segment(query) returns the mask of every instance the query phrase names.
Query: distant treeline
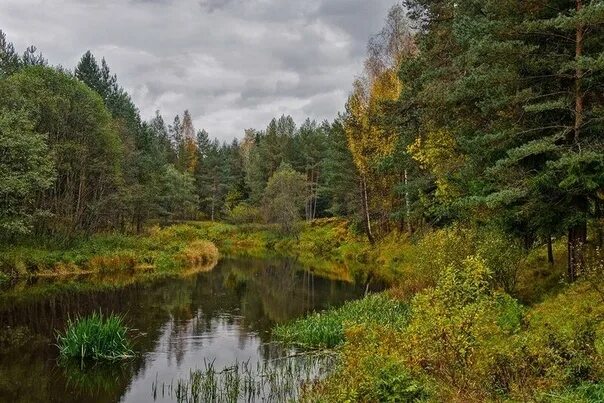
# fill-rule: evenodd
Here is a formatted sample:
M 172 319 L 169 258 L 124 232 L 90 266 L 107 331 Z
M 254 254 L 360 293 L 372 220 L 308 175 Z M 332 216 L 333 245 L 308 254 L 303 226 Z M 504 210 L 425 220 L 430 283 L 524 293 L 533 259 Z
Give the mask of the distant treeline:
M 143 121 L 136 106 L 102 58 L 100 65 L 90 51 L 85 53 L 74 71 L 48 65 L 47 60 L 32 47 L 20 56 L 2 32 L 0 38 L 0 167 L 2 174 L 0 192 L 0 225 L 3 239 L 9 241 L 28 234 L 72 236 L 106 230 L 140 231 L 148 220 L 229 219 L 236 221 L 259 221 L 267 215 L 260 211 L 268 181 L 281 166 L 304 174 L 292 177 L 303 187 L 297 200 L 286 198 L 285 203 L 293 202 L 296 214 L 306 209 L 306 219 L 329 215 L 347 215 L 353 210 L 350 189 L 355 187 L 355 173 L 341 122 L 319 124 L 308 119 L 298 128 L 290 116 L 272 120 L 264 131 L 246 130 L 244 139 L 227 144 L 211 139 L 205 130 L 195 131 L 190 113 L 186 110 L 167 125 L 159 112 L 148 122 Z
M 265 130 L 246 129 L 244 139 L 227 144 L 211 141 L 206 130 L 196 131 L 188 111 L 167 125 L 159 113 L 150 122 L 143 122 L 135 105 L 103 61 L 99 65 L 90 52 L 85 54 L 74 71 L 48 66 L 33 47 L 20 56 L 2 34 L 0 46 L 1 169 L 0 222 L 5 238 L 33 231 L 74 234 L 105 229 L 140 230 L 148 219 L 171 220 L 198 218 L 240 221 L 291 221 L 291 213 L 307 219 L 332 215 L 351 218 L 373 243 L 393 231 L 413 233 L 421 229 L 458 223 L 495 226 L 519 239 L 527 247 L 551 244 L 552 237 L 568 237 L 569 276 L 572 281 L 583 263 L 582 246 L 592 241 L 601 246 L 604 188 L 604 6 L 601 2 L 573 1 L 479 1 L 408 0 L 391 8 L 382 30 L 369 41 L 364 73 L 356 80 L 344 112 L 332 122 L 306 121 L 299 126 L 287 115 L 271 121 Z

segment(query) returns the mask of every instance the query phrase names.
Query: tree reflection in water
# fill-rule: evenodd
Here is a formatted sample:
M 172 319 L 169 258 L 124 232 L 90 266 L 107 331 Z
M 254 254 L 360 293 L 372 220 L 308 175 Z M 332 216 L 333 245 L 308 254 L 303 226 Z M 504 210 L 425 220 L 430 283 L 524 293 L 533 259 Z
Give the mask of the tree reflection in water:
M 152 385 L 160 380 L 169 383 L 188 376 L 191 370 L 203 368 L 203 363 L 212 361 L 216 368 L 231 366 L 236 362 L 263 363 L 284 356 L 284 349 L 270 341 L 270 330 L 274 325 L 300 316 L 310 311 L 324 309 L 361 296 L 363 290 L 347 282 L 317 277 L 290 259 L 225 259 L 212 271 L 191 271 L 190 276 L 141 281 L 109 277 L 101 279 L 43 280 L 0 294 L 0 401 L 23 402 L 39 401 L 58 402 L 144 402 L 149 400 Z M 129 326 L 139 332 L 134 344 L 139 355 L 131 361 L 110 367 L 69 365 L 58 363 L 54 331 L 64 329 L 67 318 L 96 311 L 124 313 Z

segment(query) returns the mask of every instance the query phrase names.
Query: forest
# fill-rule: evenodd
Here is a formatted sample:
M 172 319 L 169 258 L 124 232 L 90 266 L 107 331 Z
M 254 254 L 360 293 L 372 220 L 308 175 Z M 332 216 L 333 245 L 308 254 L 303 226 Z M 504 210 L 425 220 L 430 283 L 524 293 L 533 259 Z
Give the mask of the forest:
M 340 363 L 332 376 L 304 389 L 301 399 L 309 401 L 601 401 L 604 397 L 604 307 L 602 290 L 604 231 L 604 2 L 597 0 L 407 0 L 390 8 L 381 30 L 369 39 L 364 67 L 351 86 L 347 101 L 333 121 L 295 120 L 290 116 L 277 116 L 261 128 L 249 128 L 227 144 L 211 137 L 211 128 L 194 128 L 190 104 L 172 119 L 158 112 L 147 122 L 102 55 L 85 52 L 76 67 L 52 66 L 33 45 L 21 53 L 0 30 L 0 283 L 64 268 L 91 269 L 94 255 L 114 253 L 100 237 L 114 236 L 124 240 L 157 236 L 175 242 L 203 239 L 214 243 L 221 255 L 295 253 L 303 262 L 347 275 L 368 290 L 377 283 L 388 291 L 275 328 L 276 336 L 302 348 L 339 348 Z M 111 269 L 149 264 L 159 267 L 161 242 L 151 244 L 143 251 L 125 241 L 120 248 L 135 250 L 132 263 L 96 262 Z M 373 316 L 398 311 L 375 322 Z M 172 247 L 182 253 L 190 245 Z M 312 259 L 333 262 L 323 266 Z

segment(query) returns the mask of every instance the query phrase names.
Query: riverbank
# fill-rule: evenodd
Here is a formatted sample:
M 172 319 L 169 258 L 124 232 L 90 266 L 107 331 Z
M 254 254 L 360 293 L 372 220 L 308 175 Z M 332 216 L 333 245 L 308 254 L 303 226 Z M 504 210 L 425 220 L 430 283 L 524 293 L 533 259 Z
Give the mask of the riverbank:
M 269 257 L 294 257 L 303 265 L 308 266 L 311 271 L 326 277 L 349 280 L 366 276 L 364 265 L 369 263 L 364 250 L 367 246 L 362 237 L 351 232 L 343 220 L 324 220 L 316 223 L 303 225 L 300 232 L 295 235 L 283 235 L 275 225 L 233 225 L 224 223 L 198 222 L 181 223 L 161 228 L 155 225 L 141 235 L 107 234 L 97 234 L 87 238 L 75 239 L 68 242 L 51 239 L 32 239 L 13 245 L 0 247 L 0 277 L 4 279 L 38 276 L 60 276 L 74 274 L 113 272 L 175 272 L 191 266 L 217 261 L 219 252 L 223 256 L 264 258 Z
M 79 274 L 104 273 L 146 273 L 150 272 L 167 273 L 177 272 L 195 267 L 210 266 L 219 260 L 219 251 L 213 243 L 201 238 L 182 227 L 175 226 L 162 229 L 155 227 L 141 235 L 105 234 L 97 234 L 87 238 L 80 238 L 67 241 L 61 241 L 54 239 L 31 239 L 16 245 L 5 245 L 0 250 L 0 277 L 5 281 L 13 279 L 33 277 L 64 276 Z
M 376 245 L 378 256 L 391 256 L 385 263 L 387 270 L 402 275 L 389 291 L 346 304 L 340 308 L 315 314 L 274 329 L 274 335 L 283 341 L 307 349 L 335 348 L 339 356 L 338 368 L 326 380 L 308 386 L 302 400 L 312 402 L 353 401 L 441 401 L 464 402 L 501 401 L 593 402 L 604 400 L 604 298 L 602 278 L 604 264 L 598 252 L 587 254 L 586 269 L 580 281 L 569 285 L 564 282 L 564 248 L 562 243 L 554 243 L 555 265 L 548 264 L 544 248 L 525 251 L 496 234 L 487 235 L 477 229 L 456 228 L 431 232 L 416 241 L 400 246 L 412 256 L 399 253 L 386 254 L 388 242 Z M 415 272 L 410 272 L 408 264 L 412 261 Z
M 34 243 L 4 249 L 0 255 L 5 276 L 54 276 L 72 273 L 123 274 L 129 276 L 127 282 L 138 274 L 179 273 L 218 258 L 218 250 L 223 256 L 244 257 L 294 257 L 300 266 L 323 277 L 353 280 L 360 284 L 379 282 L 388 285 L 389 291 L 278 327 L 273 333 L 283 341 L 305 349 L 336 349 L 340 364 L 329 378 L 306 388 L 303 398 L 309 401 L 407 401 L 415 399 L 442 401 L 526 400 L 535 401 L 597 401 L 604 397 L 604 388 L 600 384 L 604 374 L 604 304 L 597 260 L 589 261 L 591 274 L 572 286 L 564 283 L 565 246 L 563 242 L 553 242 L 554 264 L 547 263 L 547 248 L 541 247 L 527 251 L 502 234 L 486 229 L 455 227 L 422 233 L 410 238 L 403 234 L 393 234 L 372 245 L 342 220 L 326 219 L 303 224 L 295 235 L 283 235 L 275 226 L 195 222 L 182 223 L 163 228 L 153 227 L 141 236 L 102 234 L 67 245 Z
M 239 225 L 208 222 L 186 222 L 165 227 L 153 226 L 140 235 L 100 234 L 67 242 L 50 239 L 32 239 L 13 245 L 0 246 L 0 283 L 11 278 L 25 278 L 33 276 L 57 276 L 86 273 L 145 272 L 169 273 L 217 261 L 218 255 L 238 257 L 292 257 L 315 273 L 325 277 L 354 281 L 360 284 L 379 284 L 395 288 L 399 295 L 409 297 L 421 290 L 435 285 L 441 269 L 470 255 L 479 254 L 485 258 L 489 267 L 494 267 L 493 277 L 496 284 L 524 302 L 535 302 L 558 289 L 565 269 L 565 247 L 562 242 L 554 243 L 555 265 L 548 264 L 546 248 L 539 248 L 527 253 L 499 234 L 484 230 L 453 228 L 421 233 L 411 238 L 404 234 L 393 234 L 371 245 L 363 235 L 351 229 L 347 221 L 338 219 L 322 219 L 302 224 L 296 234 L 282 234 L 276 226 L 255 224 Z
M 494 401 L 598 402 L 604 399 L 604 368 L 602 364 L 604 339 L 604 305 L 601 294 L 586 281 L 570 286 L 556 296 L 533 306 L 523 306 L 508 295 L 483 286 L 484 277 L 466 277 L 464 272 L 446 274 L 436 287 L 417 294 L 411 301 L 404 303 L 389 294 L 380 295 L 381 304 L 405 312 L 393 320 L 390 315 L 374 311 L 376 295 L 347 304 L 341 308 L 315 315 L 278 328 L 275 334 L 283 339 L 307 347 L 322 348 L 334 341 L 340 356 L 338 368 L 324 381 L 307 388 L 303 401 L 316 402 L 357 401 L 432 401 L 471 402 Z M 468 267 L 480 271 L 480 263 L 472 261 Z M 328 336 L 341 333 L 343 327 L 345 336 L 341 339 Z M 353 321 L 346 314 L 351 311 L 357 313 Z M 366 318 L 370 313 L 372 320 L 355 318 Z

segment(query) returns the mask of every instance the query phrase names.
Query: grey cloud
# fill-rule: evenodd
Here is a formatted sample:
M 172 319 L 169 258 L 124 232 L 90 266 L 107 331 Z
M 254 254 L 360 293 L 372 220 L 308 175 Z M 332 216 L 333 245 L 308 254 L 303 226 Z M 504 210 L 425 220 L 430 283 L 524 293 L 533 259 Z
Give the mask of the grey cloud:
M 204 128 L 224 141 L 241 136 L 246 127 L 262 128 L 273 115 L 290 114 L 300 123 L 307 115 L 318 120 L 335 117 L 342 108 L 355 75 L 361 72 L 368 37 L 380 29 L 388 8 L 397 0 L 69 0 L 4 0 L 0 26 L 20 50 L 34 43 L 52 63 L 73 68 L 84 51 L 91 49 L 99 59 L 104 56 L 121 84 L 131 93 L 145 119 L 152 117 L 156 109 L 160 109 L 168 120 L 185 109 L 190 109 L 198 128 Z

